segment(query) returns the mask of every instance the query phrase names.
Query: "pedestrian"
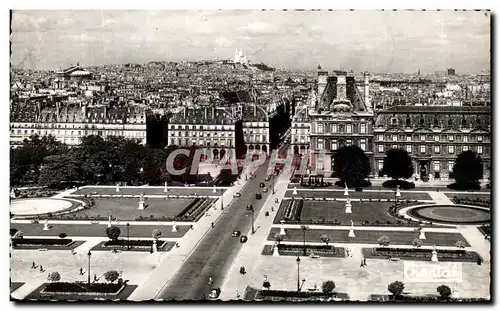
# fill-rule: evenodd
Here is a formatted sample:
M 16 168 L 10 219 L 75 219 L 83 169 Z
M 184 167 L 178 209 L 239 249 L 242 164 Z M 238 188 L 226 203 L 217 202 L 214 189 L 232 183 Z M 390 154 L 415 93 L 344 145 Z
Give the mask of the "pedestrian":
M 32 263 L 31 269 L 36 269 L 37 267 L 34 261 Z
M 214 227 L 214 223 L 212 221 L 211 226 L 213 229 Z
M 367 266 L 366 262 L 366 258 L 364 258 L 363 261 L 364 266 Z
M 360 267 L 364 267 L 363 263 L 363 259 L 361 259 Z
M 98 281 L 97 276 L 98 275 L 94 274 L 94 282 L 97 282 Z
M 240 298 L 240 295 L 239 290 L 236 290 L 236 298 Z
M 44 272 L 46 270 L 44 270 L 42 265 L 40 265 L 40 272 Z
M 271 210 L 273 213 L 274 211 L 274 207 L 272 205 Z
M 82 275 L 83 275 L 83 268 L 81 267 L 79 271 L 79 274 Z

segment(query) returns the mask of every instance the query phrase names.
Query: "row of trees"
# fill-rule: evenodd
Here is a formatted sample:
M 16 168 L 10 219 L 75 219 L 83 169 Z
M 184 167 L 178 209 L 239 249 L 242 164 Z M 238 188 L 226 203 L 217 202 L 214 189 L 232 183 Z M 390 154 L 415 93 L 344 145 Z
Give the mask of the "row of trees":
M 194 183 L 198 180 L 197 175 L 190 175 L 190 164 L 193 158 L 195 149 L 192 148 L 190 156 L 178 155 L 174 162 L 174 168 L 178 169 L 187 168 L 185 175 L 170 175 L 166 168 L 166 161 L 171 152 L 178 147 L 174 146 L 157 149 L 142 145 L 134 140 L 125 139 L 121 137 L 110 137 L 106 140 L 99 136 L 94 135 L 83 137 L 80 145 L 71 148 L 55 140 L 53 136 L 40 137 L 34 134 L 30 139 L 26 139 L 21 147 L 10 150 L 10 181 L 12 186 L 35 185 L 47 186 L 51 187 L 70 183 L 97 184 L 107 184 L 121 182 L 126 182 L 130 184 L 141 184 L 145 183 L 156 185 L 174 181 L 181 183 Z
M 339 184 L 342 185 L 346 184 L 351 187 L 361 187 L 367 184 L 365 180 L 369 175 L 371 170 L 369 160 L 361 148 L 353 145 L 341 147 L 334 156 L 333 177 L 339 178 Z M 455 179 L 455 184 L 461 188 L 476 188 L 483 177 L 483 163 L 481 157 L 472 151 L 464 151 L 458 155 L 450 177 Z M 410 178 L 414 173 L 414 168 L 411 157 L 407 151 L 400 149 L 391 149 L 386 152 L 382 173 L 396 180 Z
M 105 280 L 111 283 L 113 283 L 119 279 L 120 275 L 118 271 L 114 270 L 109 270 L 111 271 L 107 271 L 104 275 Z M 48 274 L 48 280 L 52 282 L 58 282 L 61 280 L 61 276 L 59 272 L 55 271 Z
M 388 291 L 392 293 L 393 294 L 393 298 L 396 299 L 401 298 L 403 295 L 405 286 L 403 282 L 400 281 L 396 281 L 391 283 L 388 285 Z M 440 298 L 444 300 L 449 299 L 452 293 L 451 289 L 447 286 L 445 285 L 441 285 L 436 288 L 436 289 L 440 296 Z

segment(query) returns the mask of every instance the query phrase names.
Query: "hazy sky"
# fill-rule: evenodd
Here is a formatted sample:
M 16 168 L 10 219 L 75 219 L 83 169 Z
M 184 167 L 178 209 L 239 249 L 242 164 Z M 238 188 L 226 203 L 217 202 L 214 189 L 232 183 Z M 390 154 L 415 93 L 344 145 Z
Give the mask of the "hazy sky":
M 233 58 L 236 48 L 241 48 L 252 62 L 263 62 L 270 65 L 296 69 L 315 69 L 318 64 L 329 70 L 337 69 L 342 65 L 343 69 L 358 71 L 415 73 L 419 69 L 424 73 L 454 68 L 460 73 L 473 73 L 490 68 L 490 14 L 485 12 L 423 11 L 285 11 L 108 11 L 96 10 L 92 11 L 14 11 L 12 15 L 12 46 L 11 63 L 27 68 L 56 69 L 79 63 L 83 66 L 134 62 L 142 63 L 154 60 L 163 60 L 167 61 Z

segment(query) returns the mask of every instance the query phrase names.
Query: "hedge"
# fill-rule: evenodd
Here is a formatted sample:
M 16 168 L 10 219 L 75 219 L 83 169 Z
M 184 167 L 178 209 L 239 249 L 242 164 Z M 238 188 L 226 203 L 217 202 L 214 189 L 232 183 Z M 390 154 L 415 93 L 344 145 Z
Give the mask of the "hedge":
M 43 292 L 63 292 L 76 293 L 87 292 L 110 293 L 116 293 L 122 288 L 123 284 L 105 283 L 90 283 L 90 285 L 87 283 L 75 283 L 57 282 L 53 282 L 55 283 L 50 283 L 44 288 Z
M 12 240 L 15 245 L 68 245 L 74 241 L 71 239 L 63 239 L 57 238 L 59 239 L 45 238 L 25 238 L 21 239 L 14 239 Z

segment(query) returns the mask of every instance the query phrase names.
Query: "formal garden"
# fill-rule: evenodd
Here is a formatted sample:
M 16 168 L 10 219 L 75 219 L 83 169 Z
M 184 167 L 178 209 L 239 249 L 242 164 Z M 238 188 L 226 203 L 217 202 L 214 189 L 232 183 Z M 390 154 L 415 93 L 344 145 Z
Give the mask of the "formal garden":
M 370 248 L 363 248 L 362 250 L 364 258 L 377 259 L 391 259 L 419 261 L 431 261 L 433 249 L 424 249 L 417 245 L 413 248 L 378 247 Z M 438 260 L 445 262 L 482 262 L 481 258 L 475 251 L 467 251 L 458 247 L 455 249 L 441 249 L 436 251 Z
M 302 285 L 297 291 L 277 290 L 271 289 L 272 285 L 270 281 L 264 280 L 262 287 L 265 289 L 260 289 L 248 287 L 245 292 L 244 300 L 249 301 L 267 301 L 276 302 L 280 301 L 291 302 L 314 301 L 344 301 L 349 299 L 348 294 L 335 291 L 336 285 L 334 281 L 329 280 L 322 283 L 320 287 L 316 285 L 316 288 L 302 289 Z
M 159 229 L 152 230 L 151 239 L 131 239 L 127 236 L 120 239 L 122 232 L 120 228 L 116 226 L 112 226 L 105 229 L 105 232 L 108 238 L 108 241 L 103 241 L 94 246 L 91 250 L 96 251 L 138 251 L 154 253 L 158 251 L 167 252 L 171 250 L 174 246 L 179 245 L 175 242 L 161 239 L 163 232 Z

